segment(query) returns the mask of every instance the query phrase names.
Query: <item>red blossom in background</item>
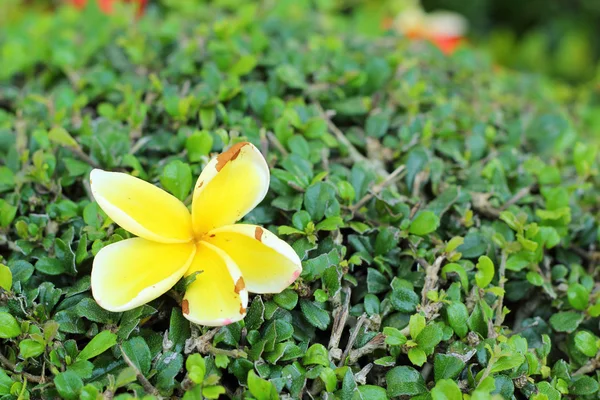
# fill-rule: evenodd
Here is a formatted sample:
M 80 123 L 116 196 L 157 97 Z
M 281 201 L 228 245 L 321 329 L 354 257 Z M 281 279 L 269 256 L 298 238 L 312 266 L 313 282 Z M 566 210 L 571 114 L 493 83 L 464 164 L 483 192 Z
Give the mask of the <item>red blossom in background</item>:
M 118 1 L 124 1 L 130 3 L 136 3 L 138 7 L 137 6 L 137 11 L 138 15 L 143 15 L 148 0 L 92 0 L 96 1 L 101 11 L 106 14 L 111 14 L 113 11 L 113 4 Z M 84 8 L 87 4 L 87 0 L 71 0 L 71 3 L 76 7 L 80 9 Z
M 467 29 L 467 22 L 463 17 L 457 14 L 448 12 L 442 12 L 426 13 L 420 9 L 416 8 L 406 10 L 398 15 L 396 19 L 393 21 L 392 26 L 409 38 L 415 40 L 425 40 L 430 42 L 437 46 L 440 50 L 446 54 L 451 54 L 463 42 Z

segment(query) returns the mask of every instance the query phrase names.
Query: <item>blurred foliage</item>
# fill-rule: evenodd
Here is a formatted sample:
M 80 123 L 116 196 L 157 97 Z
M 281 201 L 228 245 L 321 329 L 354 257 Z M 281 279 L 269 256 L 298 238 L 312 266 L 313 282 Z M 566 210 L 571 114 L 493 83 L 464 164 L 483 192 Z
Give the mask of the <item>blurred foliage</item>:
M 391 33 L 366 39 L 345 29 L 357 20 L 338 12 L 333 1 L 319 1 L 320 13 L 309 7 L 307 1 L 288 0 L 259 3 L 225 0 L 202 4 L 188 0 L 164 0 L 150 5 L 145 16 L 136 20 L 132 7 L 123 6 L 107 17 L 91 7 L 81 12 L 69 7 L 35 11 L 13 1 L 9 20 L 0 31 L 0 398 L 128 399 L 133 398 L 296 398 L 385 399 L 395 397 L 419 399 L 597 399 L 600 370 L 599 206 L 600 186 L 597 93 L 556 84 L 543 77 L 513 73 L 496 67 L 484 55 L 464 48 L 449 57 L 425 43 L 411 43 Z M 273 170 L 269 195 L 245 220 L 266 226 L 286 238 L 303 260 L 303 274 L 293 286 L 278 295 L 253 296 L 246 320 L 216 330 L 192 325 L 181 316 L 177 291 L 124 314 L 106 312 L 92 300 L 89 277 L 92 259 L 103 246 L 130 237 L 102 213 L 89 194 L 88 175 L 93 166 L 130 173 L 158 185 L 171 163 L 185 163 L 196 176 L 211 156 L 243 137 L 261 148 Z

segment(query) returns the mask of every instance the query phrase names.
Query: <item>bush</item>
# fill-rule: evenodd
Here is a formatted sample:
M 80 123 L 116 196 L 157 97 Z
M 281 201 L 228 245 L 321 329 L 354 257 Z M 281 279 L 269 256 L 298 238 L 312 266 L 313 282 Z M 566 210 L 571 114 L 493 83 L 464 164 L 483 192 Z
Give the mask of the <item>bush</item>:
M 100 394 L 125 400 L 135 395 L 272 399 L 280 396 L 384 399 L 390 397 L 461 399 L 461 392 L 473 398 L 593 399 L 598 393 L 600 291 L 598 285 L 599 196 L 598 147 L 588 137 L 584 105 L 562 103 L 564 93 L 545 80 L 495 69 L 476 52 L 461 51 L 449 58 L 430 47 L 414 49 L 394 36 L 368 39 L 338 33 L 332 20 L 292 2 L 279 2 L 271 10 L 229 0 L 229 6 L 197 6 L 183 1 L 160 13 L 155 9 L 132 25 L 131 10 L 107 18 L 93 10 L 57 9 L 53 14 L 25 13 L 0 30 L 2 61 L 0 107 L 0 261 L 0 342 L 0 394 L 5 398 L 97 399 Z M 195 177 L 211 156 L 244 137 L 262 149 L 272 168 L 271 193 L 244 221 L 261 224 L 288 240 L 303 260 L 303 274 L 293 286 L 278 295 L 253 296 L 246 320 L 216 330 L 189 324 L 181 315 L 177 290 L 131 312 L 110 313 L 97 306 L 89 290 L 92 257 L 104 246 L 130 236 L 111 222 L 91 199 L 88 175 L 93 166 L 127 172 L 160 186 L 167 166 L 184 162 Z

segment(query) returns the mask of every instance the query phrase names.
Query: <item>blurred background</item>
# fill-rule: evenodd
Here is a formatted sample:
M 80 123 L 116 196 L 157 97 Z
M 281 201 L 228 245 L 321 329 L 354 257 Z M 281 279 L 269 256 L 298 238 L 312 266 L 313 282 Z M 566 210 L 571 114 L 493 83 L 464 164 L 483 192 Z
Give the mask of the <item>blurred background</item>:
M 457 24 L 462 43 L 466 42 L 488 53 L 498 65 L 525 71 L 541 73 L 570 84 L 579 85 L 598 80 L 600 51 L 600 0 L 366 0 L 263 0 L 249 3 L 255 3 L 266 8 L 289 6 L 299 9 L 306 8 L 316 9 L 342 29 L 365 35 L 383 35 L 390 30 L 399 30 L 410 36 L 423 36 L 423 32 L 419 32 L 419 25 L 427 31 L 455 29 Z M 0 0 L 0 25 L 18 24 L 28 10 L 52 10 L 64 3 L 68 3 L 83 9 L 88 1 L 109 14 L 120 0 Z M 146 13 L 159 13 L 174 9 L 200 10 L 202 2 L 238 5 L 238 0 L 129 0 L 139 15 Z M 444 10 L 444 17 L 425 23 L 427 16 L 440 14 Z M 456 43 L 440 45 L 445 52 L 453 51 Z
M 302 0 L 290 1 L 264 0 L 256 3 L 273 6 L 277 3 L 294 3 L 294 7 L 304 7 L 317 8 L 345 29 L 367 35 L 381 35 L 390 29 L 399 29 L 398 20 L 401 13 L 413 13 L 417 9 L 426 15 L 443 11 L 455 13 L 465 22 L 461 34 L 470 44 L 488 52 L 499 65 L 525 71 L 539 72 L 572 84 L 588 83 L 599 76 L 600 40 L 600 0 L 368 0 Z M 84 7 L 87 1 L 97 4 L 104 11 L 109 12 L 119 0 L 0 0 L 0 25 L 16 23 L 26 10 L 31 8 L 51 10 L 63 3 L 70 3 L 78 7 Z M 138 9 L 139 14 L 146 12 L 163 12 L 167 9 L 178 8 L 191 8 L 205 2 L 194 0 L 130 0 Z M 240 3 L 232 0 L 218 0 L 213 3 Z

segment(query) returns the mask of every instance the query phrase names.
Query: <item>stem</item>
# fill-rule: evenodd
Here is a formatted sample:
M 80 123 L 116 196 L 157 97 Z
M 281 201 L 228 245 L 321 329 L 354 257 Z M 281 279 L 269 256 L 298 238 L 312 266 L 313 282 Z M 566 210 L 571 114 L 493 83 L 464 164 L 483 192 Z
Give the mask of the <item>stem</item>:
M 501 326 L 504 321 L 503 304 L 504 294 L 501 294 L 497 300 L 496 309 L 496 313 L 495 326 Z M 504 291 L 505 277 L 505 273 L 507 258 L 507 254 L 504 252 L 502 252 L 501 261 L 499 269 L 499 287 Z
M 123 350 L 121 346 L 119 346 L 121 353 L 126 364 L 135 371 L 137 379 L 140 383 L 146 392 L 155 396 L 161 399 L 160 393 L 148 380 L 126 354 Z
M 336 138 L 343 146 L 347 148 L 349 156 L 354 163 L 365 162 L 373 166 L 376 170 L 377 174 L 383 177 L 387 177 L 389 175 L 387 171 L 380 166 L 376 166 L 358 151 L 354 145 L 349 141 L 341 130 L 334 124 L 329 115 L 325 111 L 319 102 L 314 103 L 314 104 L 322 118 L 325 120 L 329 128 Z
M 341 290 L 345 295 L 344 303 L 334 311 L 334 318 L 330 340 L 328 346 L 329 351 L 332 358 L 339 359 L 341 358 L 341 351 L 339 348 L 339 343 L 349 315 L 349 306 L 351 291 L 350 287 L 345 287 Z
M 366 344 L 361 348 L 350 351 L 348 359 L 348 364 L 351 365 L 355 363 L 362 357 L 373 352 L 378 349 L 385 349 L 385 334 L 380 333 L 375 336 Z
M 44 383 L 45 381 L 43 377 L 38 376 L 30 374 L 26 372 L 17 372 L 16 369 L 16 365 L 9 360 L 3 355 L 0 352 L 0 363 L 6 368 L 13 372 L 13 373 L 22 375 L 29 381 L 31 381 L 37 383 Z
M 585 364 L 572 374 L 572 376 L 582 375 L 594 372 L 595 371 L 599 368 L 600 368 L 600 354 L 593 359 L 591 359 Z
M 425 306 L 428 302 L 427 294 L 430 291 L 437 289 L 437 286 L 439 278 L 439 272 L 441 265 L 445 258 L 445 254 L 437 257 L 433 264 L 429 265 L 424 259 L 417 259 L 418 262 L 423 265 L 426 269 L 426 273 L 425 282 L 422 291 L 422 305 Z
M 273 132 L 267 131 L 266 135 L 269 141 L 270 142 L 277 148 L 282 155 L 286 156 L 289 154 L 288 152 Z
M 405 169 L 405 165 L 401 165 L 395 169 L 392 173 L 387 176 L 384 181 L 374 186 L 372 190 L 362 198 L 354 205 L 350 209 L 352 213 L 356 212 L 358 210 L 374 197 L 385 188 L 385 187 L 394 182 Z
M 364 323 L 367 318 L 365 314 L 362 314 L 358 319 L 356 324 L 354 328 L 351 332 L 346 348 L 343 353 L 340 361 L 338 366 L 340 367 L 343 366 L 356 340 L 361 327 Z
M 101 168 L 101 166 L 97 163 L 89 156 L 79 147 L 75 147 L 70 147 L 71 150 L 82 160 L 87 163 L 91 166 L 95 168 Z

